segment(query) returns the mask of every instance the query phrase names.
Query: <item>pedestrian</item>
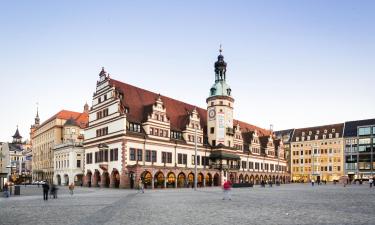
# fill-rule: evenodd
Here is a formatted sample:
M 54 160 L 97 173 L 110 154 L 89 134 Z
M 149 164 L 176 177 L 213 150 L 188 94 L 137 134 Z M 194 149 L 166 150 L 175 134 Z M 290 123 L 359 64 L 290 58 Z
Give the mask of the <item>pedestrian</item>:
M 3 187 L 3 191 L 4 197 L 8 198 L 9 196 L 9 187 L 7 183 L 5 183 L 5 185 Z
M 229 181 L 225 181 L 223 185 L 223 189 L 224 195 L 223 200 L 227 199 L 231 200 L 231 195 L 230 193 L 231 189 L 231 185 L 232 185 L 230 181 L 228 180 Z
M 57 197 L 57 191 L 58 189 L 55 184 L 52 184 L 51 191 L 50 195 L 51 193 L 51 199 L 53 197 L 55 200 Z
M 138 194 L 140 192 L 144 193 L 144 186 L 141 178 L 139 178 L 138 183 Z
M 370 178 L 369 181 L 370 188 L 372 188 L 373 184 L 373 180 L 374 179 Z
M 314 186 L 315 181 L 314 180 L 313 178 L 311 181 L 312 186 Z
M 48 194 L 50 187 L 47 181 L 44 181 L 46 182 L 42 185 L 43 189 L 43 196 L 44 200 L 48 201 L 46 200 L 48 200 Z
M 69 186 L 69 190 L 72 197 L 74 189 L 74 185 L 72 182 Z

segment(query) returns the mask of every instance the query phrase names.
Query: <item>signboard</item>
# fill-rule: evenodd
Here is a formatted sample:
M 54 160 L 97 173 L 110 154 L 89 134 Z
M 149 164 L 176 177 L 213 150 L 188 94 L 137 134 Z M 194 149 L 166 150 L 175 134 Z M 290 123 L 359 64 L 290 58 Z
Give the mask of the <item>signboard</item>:
M 218 112 L 216 118 L 217 118 L 216 122 L 217 120 L 217 143 L 223 143 L 224 145 L 225 137 L 225 116 L 224 112 Z

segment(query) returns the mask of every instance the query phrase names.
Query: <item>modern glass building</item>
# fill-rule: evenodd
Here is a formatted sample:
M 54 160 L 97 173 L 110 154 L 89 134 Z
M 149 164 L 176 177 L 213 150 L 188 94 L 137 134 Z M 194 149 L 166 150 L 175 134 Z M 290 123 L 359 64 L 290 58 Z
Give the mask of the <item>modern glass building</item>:
M 348 175 L 350 181 L 357 180 L 361 179 L 366 180 L 375 175 L 374 172 L 375 162 L 374 158 L 375 136 L 375 119 L 367 119 L 369 120 L 350 121 L 345 123 L 344 133 L 345 157 L 345 174 Z

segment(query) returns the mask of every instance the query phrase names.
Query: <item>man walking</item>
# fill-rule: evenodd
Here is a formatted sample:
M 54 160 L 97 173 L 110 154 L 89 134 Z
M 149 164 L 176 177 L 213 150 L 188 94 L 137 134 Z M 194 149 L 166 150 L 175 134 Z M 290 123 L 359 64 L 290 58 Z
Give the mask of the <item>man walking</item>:
M 223 200 L 227 199 L 231 200 L 231 195 L 230 193 L 231 189 L 231 185 L 232 185 L 230 181 L 225 181 L 223 185 L 223 187 L 224 195 Z
M 373 184 L 373 178 L 370 178 L 369 181 L 370 188 L 372 188 Z
M 144 193 L 144 186 L 141 178 L 139 178 L 138 183 L 138 194 L 140 192 Z
M 74 189 L 74 185 L 72 182 L 69 186 L 69 190 L 72 197 Z
M 45 183 L 42 185 L 43 189 L 43 196 L 45 201 L 48 200 L 48 193 L 50 188 L 48 183 L 46 180 Z

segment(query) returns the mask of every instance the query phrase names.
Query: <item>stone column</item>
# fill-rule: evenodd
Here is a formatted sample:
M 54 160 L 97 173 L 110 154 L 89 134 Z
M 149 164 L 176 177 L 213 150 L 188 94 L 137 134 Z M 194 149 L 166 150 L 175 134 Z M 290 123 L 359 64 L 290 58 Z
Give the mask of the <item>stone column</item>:
M 92 185 L 93 187 L 97 187 L 98 181 L 97 176 L 95 176 L 95 173 L 92 177 Z
M 151 187 L 153 190 L 154 188 L 154 176 L 152 176 Z
M 206 187 L 206 179 L 204 175 L 203 178 L 203 187 Z

